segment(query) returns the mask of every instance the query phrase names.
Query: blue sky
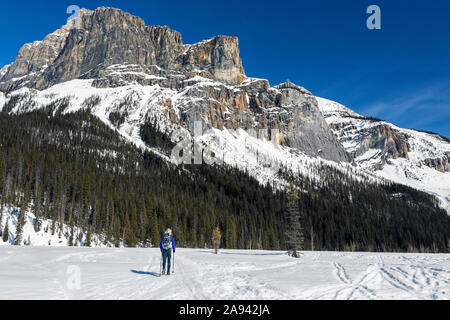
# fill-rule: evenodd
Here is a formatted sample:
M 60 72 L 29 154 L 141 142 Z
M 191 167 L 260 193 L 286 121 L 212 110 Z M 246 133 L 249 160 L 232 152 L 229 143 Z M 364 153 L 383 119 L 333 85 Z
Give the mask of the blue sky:
M 393 0 L 325 0 L 251 1 L 239 0 L 215 1 L 208 0 L 190 1 L 133 0 L 123 1 L 50 1 L 16 1 L 3 4 L 0 13 L 0 31 L 2 42 L 0 53 L 0 66 L 12 62 L 22 44 L 40 39 L 65 23 L 68 16 L 65 9 L 72 4 L 91 9 L 104 5 L 119 8 L 145 19 L 147 24 L 168 26 L 182 33 L 184 43 L 193 43 L 220 34 L 238 36 L 243 64 L 248 76 L 268 79 L 272 85 L 289 80 L 306 88 L 317 95 L 337 101 L 364 115 L 379 117 L 403 127 L 427 130 L 450 136 L 450 23 L 448 17 L 450 10 L 450 1 L 444 0 L 413 1 Z M 370 30 L 366 29 L 367 6 L 377 4 L 381 9 L 381 30 Z

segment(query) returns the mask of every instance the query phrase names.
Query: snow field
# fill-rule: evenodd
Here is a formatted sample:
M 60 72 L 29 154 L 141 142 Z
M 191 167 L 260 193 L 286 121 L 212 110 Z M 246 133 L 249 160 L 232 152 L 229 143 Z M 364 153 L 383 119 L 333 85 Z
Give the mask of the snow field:
M 281 251 L 223 250 L 217 255 L 207 249 L 178 249 L 175 255 L 175 272 L 169 276 L 160 276 L 160 252 L 158 248 L 145 249 L 58 247 L 25 247 L 1 246 L 0 251 L 0 299 L 186 299 L 190 300 L 219 299 L 279 299 L 283 300 L 300 299 L 356 299 L 373 300 L 410 299 L 439 299 L 448 300 L 450 296 L 450 254 L 361 253 L 335 252 L 304 252 L 300 259 L 291 258 Z

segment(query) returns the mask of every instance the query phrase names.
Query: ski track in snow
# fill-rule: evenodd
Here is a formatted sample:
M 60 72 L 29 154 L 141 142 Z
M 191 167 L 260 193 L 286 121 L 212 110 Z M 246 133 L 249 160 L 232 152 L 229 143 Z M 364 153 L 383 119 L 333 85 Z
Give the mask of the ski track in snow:
M 0 246 L 0 299 L 202 299 L 256 299 L 260 300 L 267 299 L 362 299 L 366 300 L 389 299 L 411 299 L 450 300 L 450 254 L 315 252 L 303 252 L 301 259 L 294 259 L 279 251 L 235 250 L 221 250 L 217 256 L 209 249 L 178 249 L 175 255 L 175 270 L 170 276 L 160 276 L 160 253 L 158 248 L 143 249 L 59 247 L 22 247 Z M 69 266 L 77 266 L 80 271 L 80 290 L 75 290 L 68 285 L 71 275 L 68 271 Z

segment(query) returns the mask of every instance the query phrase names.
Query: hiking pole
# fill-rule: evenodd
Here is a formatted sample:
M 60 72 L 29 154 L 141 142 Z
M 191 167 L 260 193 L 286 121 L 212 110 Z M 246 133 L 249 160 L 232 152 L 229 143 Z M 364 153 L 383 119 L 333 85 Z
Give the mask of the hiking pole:
M 162 253 L 161 251 L 160 264 L 160 275 L 159 276 L 163 275 L 162 274 Z
M 175 269 L 174 271 L 175 261 L 175 252 L 173 252 L 173 256 L 172 267 L 172 273 L 174 273 Z

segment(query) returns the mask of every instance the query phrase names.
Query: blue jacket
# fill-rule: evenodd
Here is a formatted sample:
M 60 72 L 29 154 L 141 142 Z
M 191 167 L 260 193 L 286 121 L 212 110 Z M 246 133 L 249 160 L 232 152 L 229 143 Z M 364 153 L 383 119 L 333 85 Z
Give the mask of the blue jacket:
M 175 241 L 172 235 L 171 234 L 171 239 L 173 252 L 175 252 L 176 248 Z M 160 242 L 160 248 L 161 252 L 163 250 L 162 243 L 164 236 L 165 235 L 163 235 Z

